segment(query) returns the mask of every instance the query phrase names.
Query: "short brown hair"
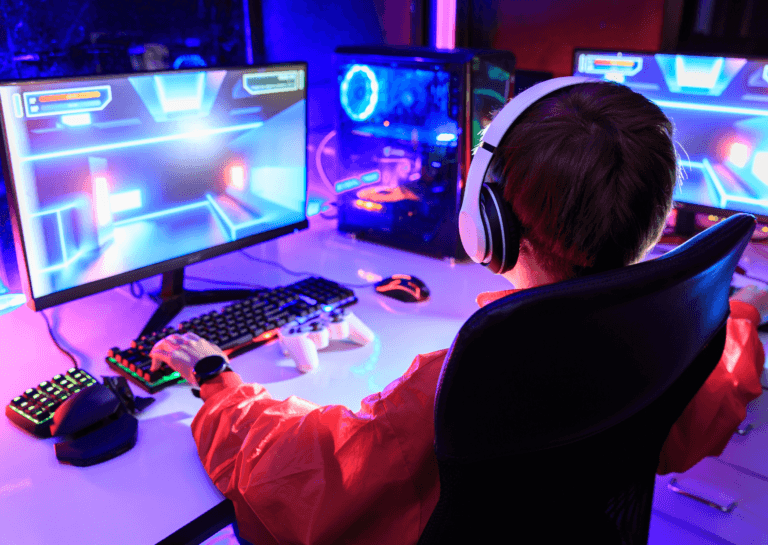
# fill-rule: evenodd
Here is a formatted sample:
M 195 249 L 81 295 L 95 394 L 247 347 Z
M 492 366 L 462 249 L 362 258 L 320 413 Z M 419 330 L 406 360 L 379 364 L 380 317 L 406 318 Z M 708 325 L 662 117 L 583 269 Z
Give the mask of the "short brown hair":
M 503 186 L 503 195 L 522 224 L 521 239 L 529 243 L 542 267 L 559 280 L 620 267 L 635 262 L 662 231 L 672 205 L 672 195 L 678 179 L 677 157 L 673 143 L 673 125 L 657 105 L 625 86 L 608 82 L 595 82 L 564 88 L 532 104 L 507 132 L 494 155 L 487 177 Z

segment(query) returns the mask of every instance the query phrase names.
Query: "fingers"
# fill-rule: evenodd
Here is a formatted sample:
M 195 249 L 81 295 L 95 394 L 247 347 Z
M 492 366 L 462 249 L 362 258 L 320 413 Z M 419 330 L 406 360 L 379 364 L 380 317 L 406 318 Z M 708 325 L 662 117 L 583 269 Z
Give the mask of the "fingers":
M 170 352 L 156 345 L 150 352 L 150 356 L 152 361 L 150 369 L 151 372 L 157 371 L 161 366 L 162 362 L 167 364 L 170 362 L 171 356 Z
M 190 341 L 200 341 L 202 340 L 198 335 L 193 332 L 188 332 L 183 335 L 183 337 Z

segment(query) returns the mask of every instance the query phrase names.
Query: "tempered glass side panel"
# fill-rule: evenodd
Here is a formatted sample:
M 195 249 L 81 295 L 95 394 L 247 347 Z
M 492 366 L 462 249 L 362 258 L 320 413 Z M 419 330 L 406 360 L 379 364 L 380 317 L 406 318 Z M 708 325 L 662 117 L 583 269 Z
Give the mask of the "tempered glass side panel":
M 337 55 L 337 73 L 339 86 L 338 165 L 336 188 L 339 204 L 339 230 L 357 233 L 393 245 L 436 256 L 446 256 L 455 254 L 455 209 L 458 196 L 466 113 L 463 98 L 466 87 L 465 65 L 418 59 L 356 55 Z

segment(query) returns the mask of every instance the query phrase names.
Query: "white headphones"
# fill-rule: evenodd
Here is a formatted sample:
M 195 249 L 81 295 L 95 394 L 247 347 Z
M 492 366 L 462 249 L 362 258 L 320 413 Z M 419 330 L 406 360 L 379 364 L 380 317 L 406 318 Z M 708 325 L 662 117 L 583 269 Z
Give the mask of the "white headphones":
M 505 134 L 520 115 L 538 100 L 557 90 L 578 84 L 595 82 L 595 79 L 583 77 L 562 77 L 543 81 L 529 88 L 511 100 L 494 118 L 487 128 L 470 165 L 459 217 L 459 232 L 464 249 L 472 260 L 487 267 L 496 274 L 502 274 L 512 269 L 516 263 L 519 251 L 519 223 L 496 183 L 484 183 L 485 177 L 495 151 Z

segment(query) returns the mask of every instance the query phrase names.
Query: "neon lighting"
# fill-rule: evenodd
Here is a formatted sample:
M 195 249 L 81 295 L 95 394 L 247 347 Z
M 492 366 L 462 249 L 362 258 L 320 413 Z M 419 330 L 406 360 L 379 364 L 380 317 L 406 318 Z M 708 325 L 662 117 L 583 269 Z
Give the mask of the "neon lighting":
M 359 199 L 354 202 L 354 206 L 358 208 L 370 211 L 383 211 L 384 208 L 382 204 L 364 200 Z
M 22 162 L 42 160 L 86 154 L 98 153 L 100 152 L 173 141 L 191 139 L 196 139 L 202 136 L 208 136 L 231 132 L 241 131 L 258 128 L 262 126 L 263 122 L 256 122 L 247 124 L 211 129 L 201 129 L 191 132 L 135 140 L 118 143 L 87 147 L 28 156 L 19 158 Z
M 55 214 L 58 229 L 59 241 L 61 247 L 62 263 L 36 271 L 41 273 L 58 270 L 69 267 L 75 261 L 84 253 L 82 250 L 78 252 L 70 258 L 68 254 L 64 237 L 64 228 L 62 218 L 62 212 L 77 207 L 77 205 L 73 203 L 68 205 L 53 209 L 46 210 L 32 214 L 28 217 L 33 218 Z
M 335 183 L 335 191 L 338 193 L 357 187 L 362 183 L 356 178 L 352 178 Z
M 101 86 L 82 88 L 77 88 L 58 90 L 55 95 L 48 91 L 29 92 L 23 93 L 27 117 L 38 117 L 96 111 L 101 111 L 112 101 L 111 87 L 109 85 Z
M 90 125 L 91 123 L 91 117 L 90 113 L 80 113 L 78 114 L 72 114 L 62 115 L 61 120 L 62 124 L 71 127 L 76 127 Z
M 245 168 L 241 165 L 232 165 L 229 170 L 229 184 L 236 189 L 243 191 L 245 187 Z
M 40 217 L 40 216 L 63 212 L 64 211 L 77 206 L 75 203 L 73 203 L 59 208 L 49 209 L 29 215 L 30 218 Z
M 680 109 L 696 111 L 702 111 L 720 113 L 768 117 L 768 110 L 764 110 L 752 108 L 733 107 L 703 104 L 681 102 L 664 100 L 650 99 L 658 105 L 663 108 Z
M 624 75 L 619 73 L 606 73 L 604 77 L 605 77 L 606 80 L 611 81 L 618 83 L 624 83 L 626 79 Z
M 448 133 L 442 133 L 438 135 L 437 134 L 436 140 L 439 142 L 449 142 L 454 141 L 457 139 L 457 135 L 452 134 Z
M 164 76 L 153 76 L 161 107 L 164 113 L 187 111 L 201 109 L 204 89 L 205 77 L 204 71 L 190 75 L 195 78 L 193 90 L 194 94 L 189 94 L 189 87 L 186 81 L 180 81 L 177 75 L 167 81 Z M 183 79 L 186 80 L 191 76 L 185 74 Z
M 381 172 L 377 170 L 372 172 L 366 173 L 360 176 L 362 182 L 367 183 L 373 183 L 381 179 Z
M 362 65 L 353 65 L 346 73 L 340 87 L 340 96 L 342 107 L 352 120 L 363 121 L 369 118 L 373 114 L 379 99 L 379 84 L 376 76 L 369 66 Z M 354 77 L 365 86 L 365 95 L 357 106 L 350 104 L 350 93 L 349 89 L 350 83 Z M 365 106 L 360 110 L 361 104 Z
M 714 88 L 722 72 L 725 60 L 723 57 L 714 58 L 700 57 L 687 57 L 680 55 L 675 55 L 675 73 L 677 84 L 681 87 L 701 88 L 710 90 Z
M 13 99 L 14 113 L 17 118 L 22 118 L 24 115 L 21 99 L 20 93 L 13 93 Z
M 323 311 L 328 312 L 329 312 L 334 309 L 333 305 L 326 305 L 324 306 L 323 307 Z
M 768 64 L 763 67 L 762 76 L 763 80 L 767 82 L 768 82 Z
M 240 223 L 236 225 L 228 218 L 223 210 L 220 206 L 210 194 L 206 194 L 206 198 L 209 204 L 219 216 L 226 224 L 230 231 L 231 240 L 235 240 L 237 237 L 237 231 L 263 222 L 263 218 L 256 219 Z
M 744 168 L 749 159 L 751 150 L 747 145 L 740 142 L 734 142 L 730 147 L 728 157 L 728 161 L 739 168 Z
M 455 49 L 456 19 L 456 0 L 436 0 L 435 13 L 435 40 L 434 47 L 441 49 Z
M 205 208 L 209 206 L 207 202 L 201 201 L 202 202 L 193 203 L 161 211 L 151 213 L 141 216 L 134 217 L 115 222 L 113 226 L 122 226 L 128 224 L 162 217 L 187 211 L 198 208 Z
M 313 216 L 319 213 L 323 202 L 319 201 L 310 200 L 307 204 L 307 216 Z
M 762 182 L 768 184 L 768 151 L 761 151 L 756 153 L 755 154 L 752 168 L 752 172 L 756 178 L 757 178 Z
M 140 189 L 111 194 L 109 197 L 110 203 L 110 210 L 112 214 L 138 209 L 142 207 L 142 199 Z
M 108 189 L 107 179 L 103 176 L 97 176 L 93 178 L 93 189 L 95 200 L 97 219 L 99 226 L 104 226 L 112 222 L 112 217 L 110 209 L 109 188 Z
M 142 381 L 142 382 L 149 383 L 143 376 L 136 373 L 129 368 L 118 362 L 113 357 L 107 358 L 110 362 L 124 370 L 128 373 Z M 173 381 L 182 377 L 178 372 L 174 372 L 168 375 L 167 375 L 156 382 L 151 384 L 157 385 L 172 381 Z
M 183 66 L 186 67 L 205 67 L 208 65 L 205 61 L 200 55 L 196 54 L 185 54 L 181 55 L 174 60 L 173 67 L 174 69 L 178 69 Z
M 85 252 L 81 250 L 74 255 L 70 258 L 62 263 L 44 268 L 35 272 L 42 273 L 46 273 L 54 271 L 61 270 L 67 268 L 80 258 Z
M 727 194 L 711 164 L 705 157 L 702 161 L 705 171 L 709 176 L 713 184 L 721 199 L 719 207 L 724 208 L 730 202 L 735 202 L 744 204 L 765 205 L 765 199 L 757 199 L 746 197 L 731 196 Z

